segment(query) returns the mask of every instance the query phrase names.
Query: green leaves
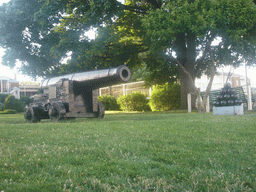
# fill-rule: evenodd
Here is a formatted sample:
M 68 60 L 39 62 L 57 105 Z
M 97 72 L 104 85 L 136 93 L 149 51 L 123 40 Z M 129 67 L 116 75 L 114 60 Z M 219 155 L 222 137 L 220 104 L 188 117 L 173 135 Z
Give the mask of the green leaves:
M 159 50 L 159 52 L 165 52 L 169 49 L 177 54 L 177 59 L 182 59 L 183 66 L 186 66 L 189 59 L 194 53 L 188 50 L 189 46 L 190 37 L 195 35 L 194 48 L 192 49 L 197 49 L 195 58 L 192 64 L 190 60 L 191 67 L 189 67 L 189 71 L 193 73 L 193 68 L 196 71 L 200 71 L 203 66 L 196 63 L 202 60 L 207 61 L 208 56 L 207 54 L 202 57 L 202 52 L 205 51 L 206 53 L 210 50 L 214 51 L 215 59 L 223 63 L 239 65 L 242 56 L 252 62 L 255 60 L 255 42 L 256 10 L 256 6 L 251 0 L 236 0 L 232 1 L 228 0 L 195 0 L 191 1 L 185 0 L 176 0 L 174 1 L 165 1 L 165 2 L 160 9 L 151 9 L 145 17 L 143 17 L 142 22 L 146 32 L 145 40 L 147 38 L 151 52 L 157 52 L 154 50 Z M 222 42 L 219 47 L 211 45 L 212 41 L 218 37 L 222 37 Z M 206 49 L 206 44 L 210 44 L 210 48 Z M 184 37 L 180 38 L 182 33 Z
M 143 19 L 143 23 L 146 29 L 146 33 L 149 38 L 150 36 L 152 43 L 158 42 L 162 45 L 165 45 L 175 40 L 178 33 L 191 33 L 197 35 L 198 37 L 205 36 L 206 32 L 209 31 L 214 30 L 215 27 L 213 15 L 215 14 L 213 11 L 212 0 L 207 0 L 205 1 L 201 0 L 193 1 L 193 3 L 190 3 L 186 0 L 179 0 L 175 1 L 170 1 L 162 6 L 161 9 L 153 10 L 149 11 L 148 15 Z

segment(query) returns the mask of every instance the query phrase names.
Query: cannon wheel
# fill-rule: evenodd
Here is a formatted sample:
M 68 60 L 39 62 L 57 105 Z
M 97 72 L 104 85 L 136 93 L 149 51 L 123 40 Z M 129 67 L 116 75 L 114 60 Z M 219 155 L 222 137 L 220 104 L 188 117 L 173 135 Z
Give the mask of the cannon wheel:
M 103 119 L 105 114 L 105 109 L 102 103 L 100 102 L 98 102 L 98 109 L 97 116 L 99 119 Z
M 36 123 L 41 121 L 41 119 L 39 115 L 38 113 L 37 115 L 36 108 L 34 107 L 28 107 L 30 108 L 26 108 L 26 112 L 25 112 L 24 116 L 27 122 L 32 123 Z
M 52 122 L 58 122 L 65 114 L 65 108 L 63 104 L 61 103 L 53 103 L 49 108 L 48 113 L 50 118 Z

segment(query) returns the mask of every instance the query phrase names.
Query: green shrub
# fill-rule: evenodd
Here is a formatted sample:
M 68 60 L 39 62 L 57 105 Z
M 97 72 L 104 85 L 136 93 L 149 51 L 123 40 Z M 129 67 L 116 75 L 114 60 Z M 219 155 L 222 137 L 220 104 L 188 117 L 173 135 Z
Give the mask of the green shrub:
M 5 100 L 5 98 L 9 96 L 8 94 L 0 94 L 0 111 L 4 110 L 3 107 Z
M 0 102 L 0 111 L 4 110 L 3 109 L 4 104 Z
M 9 109 L 13 109 L 19 112 L 22 112 L 23 111 L 23 107 L 21 102 L 14 97 L 13 95 L 9 95 L 9 96 L 5 98 L 4 107 L 3 105 L 3 110 Z
M 33 98 L 27 97 L 28 96 L 23 96 L 21 97 L 20 97 L 19 101 L 22 103 L 24 107 L 27 105 L 28 105 L 33 102 Z
M 5 110 L 0 112 L 0 114 L 15 114 L 18 112 L 16 110 L 12 109 L 7 109 Z
M 148 106 L 148 101 L 146 95 L 143 94 L 139 92 L 133 92 L 133 93 L 123 96 L 119 97 L 117 100 L 117 102 L 120 106 L 121 110 L 126 111 L 150 111 L 149 104 Z
M 176 109 L 180 108 L 181 101 L 181 97 L 180 84 L 171 84 L 167 83 L 164 85 L 157 85 L 153 88 L 152 95 L 149 102 L 149 105 L 152 111 L 165 111 L 169 110 Z
M 0 103 L 4 103 L 5 102 L 5 98 L 9 96 L 8 94 L 0 94 Z
M 103 95 L 98 97 L 98 101 L 101 102 L 104 106 L 105 110 L 120 110 L 120 106 L 117 103 L 117 101 L 114 96 L 108 95 Z

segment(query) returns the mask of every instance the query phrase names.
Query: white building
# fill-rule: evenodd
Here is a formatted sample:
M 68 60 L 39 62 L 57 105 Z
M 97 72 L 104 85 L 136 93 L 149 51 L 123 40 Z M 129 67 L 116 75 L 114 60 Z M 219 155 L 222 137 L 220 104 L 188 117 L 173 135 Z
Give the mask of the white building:
M 19 86 L 20 90 L 20 96 L 24 96 L 29 97 L 33 96 L 38 93 L 39 88 L 40 90 L 40 86 L 39 84 L 37 85 L 21 85 Z
M 5 76 L 0 76 L 0 93 L 5 94 L 10 94 L 13 88 L 16 87 L 18 88 L 19 86 L 19 82 L 15 80 Z
M 213 81 L 211 90 L 218 90 L 224 87 L 224 84 L 227 82 L 231 83 L 232 88 L 233 87 L 237 87 L 244 86 L 246 85 L 245 77 L 241 76 L 242 75 L 233 74 L 229 75 L 231 74 L 224 72 L 217 72 L 215 76 Z M 206 91 L 207 87 L 209 83 L 210 79 L 207 75 L 202 75 L 201 78 L 197 78 L 195 81 L 195 83 L 196 87 L 200 88 L 200 91 Z
M 18 81 L 5 76 L 0 76 L 0 94 L 10 94 L 14 95 L 16 99 L 20 99 L 21 96 L 25 96 L 29 97 L 34 95 L 38 93 L 38 89 L 40 89 L 40 85 L 20 85 Z
M 10 91 L 10 95 L 11 93 L 16 99 L 20 99 L 20 88 L 16 87 L 15 87 Z
M 248 85 L 246 84 L 246 78 L 243 76 L 236 74 L 231 74 L 224 72 L 217 72 L 215 76 L 212 84 L 211 91 L 215 90 L 219 90 L 225 86 L 223 85 L 227 82 L 231 83 L 232 88 L 238 87 L 242 87 L 246 97 L 247 101 L 248 110 L 252 110 L 254 105 L 253 100 L 253 96 L 251 90 L 251 86 L 250 79 L 247 79 L 248 81 Z M 196 79 L 195 82 L 195 86 L 200 89 L 201 92 L 205 92 L 209 83 L 210 79 L 207 75 L 202 75 L 200 79 Z

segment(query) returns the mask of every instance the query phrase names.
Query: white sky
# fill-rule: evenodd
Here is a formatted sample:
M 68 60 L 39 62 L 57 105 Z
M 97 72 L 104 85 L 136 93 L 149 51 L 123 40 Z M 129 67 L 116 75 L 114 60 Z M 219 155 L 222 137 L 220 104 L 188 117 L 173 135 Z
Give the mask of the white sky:
M 2 5 L 4 3 L 8 2 L 10 0 L 0 0 L 0 5 Z
M 6 76 L 14 79 L 15 75 L 16 75 L 17 80 L 21 82 L 22 81 L 32 81 L 32 79 L 30 77 L 22 75 L 21 72 L 18 72 L 18 67 L 16 66 L 15 68 L 11 69 L 8 67 L 2 65 L 2 57 L 4 53 L 4 49 L 0 48 L 0 76 Z M 251 81 L 252 86 L 255 87 L 256 87 L 256 67 L 248 67 L 247 71 L 248 73 L 248 77 Z M 245 76 L 245 67 L 243 66 L 240 67 L 234 70 L 234 73 L 237 74 L 244 76 Z M 8 0 L 0 0 L 0 6 L 4 3 L 10 1 Z M 225 72 L 229 72 L 230 68 L 231 67 L 225 67 L 224 70 Z M 219 71 L 222 71 L 222 69 L 219 69 Z M 120 0 L 121 2 L 123 1 L 121 0 Z
M 0 46 L 0 76 L 6 76 L 10 78 L 15 78 L 15 74 L 16 74 L 17 80 L 21 82 L 22 81 L 31 81 L 32 79 L 30 77 L 22 75 L 19 71 L 18 73 L 18 71 L 17 67 L 16 67 L 12 69 L 11 69 L 8 67 L 2 65 L 2 57 L 4 54 L 4 48 L 3 50 Z M 10 0 L 0 0 L 0 6 L 4 3 L 8 2 Z

